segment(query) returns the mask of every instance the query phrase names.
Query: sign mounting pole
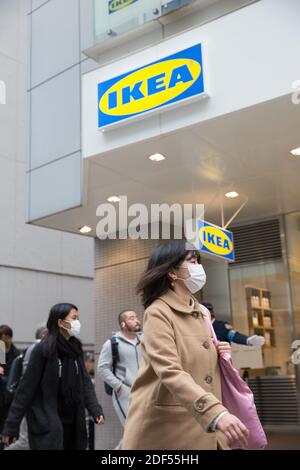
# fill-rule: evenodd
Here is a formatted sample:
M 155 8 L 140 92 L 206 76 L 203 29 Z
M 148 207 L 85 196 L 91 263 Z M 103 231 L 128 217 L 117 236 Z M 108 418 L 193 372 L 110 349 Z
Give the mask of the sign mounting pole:
M 241 211 L 248 202 L 249 200 L 249 198 L 246 198 L 246 199 L 241 205 L 239 208 L 228 221 L 225 226 L 223 226 L 224 229 L 228 229 L 227 228 L 233 221 Z

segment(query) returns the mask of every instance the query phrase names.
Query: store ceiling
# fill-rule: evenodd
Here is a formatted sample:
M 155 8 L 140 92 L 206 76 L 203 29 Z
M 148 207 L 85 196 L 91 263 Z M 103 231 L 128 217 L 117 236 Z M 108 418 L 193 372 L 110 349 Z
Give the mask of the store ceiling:
M 234 224 L 300 210 L 300 157 L 292 157 L 289 153 L 291 149 L 300 146 L 300 105 L 293 104 L 289 95 L 236 112 L 202 123 L 198 126 L 91 158 L 87 162 L 87 205 L 40 220 L 37 224 L 78 233 L 78 228 L 83 225 L 88 225 L 94 228 L 97 224 L 96 209 L 100 203 L 106 202 L 107 197 L 114 195 L 128 195 L 128 204 L 143 203 L 148 206 L 152 203 L 204 203 L 206 208 L 206 218 L 213 223 L 221 224 L 219 195 L 233 190 L 239 193 L 241 197 L 234 199 L 223 198 L 226 219 L 229 219 L 242 202 L 248 197 L 249 201 L 236 220 Z M 154 153 L 163 153 L 167 159 L 160 163 L 153 163 L 147 158 Z

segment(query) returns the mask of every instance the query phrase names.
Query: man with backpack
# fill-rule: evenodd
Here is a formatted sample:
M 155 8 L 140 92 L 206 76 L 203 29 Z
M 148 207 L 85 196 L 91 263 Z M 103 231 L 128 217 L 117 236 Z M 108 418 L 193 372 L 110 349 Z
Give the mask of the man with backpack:
M 113 334 L 111 338 L 106 341 L 103 346 L 100 355 L 97 370 L 99 376 L 103 379 L 106 393 L 112 397 L 114 408 L 122 426 L 124 426 L 129 404 L 129 398 L 131 387 L 137 375 L 139 368 L 141 356 L 141 323 L 136 313 L 131 310 L 125 310 L 120 313 L 118 318 L 120 327 L 120 331 Z

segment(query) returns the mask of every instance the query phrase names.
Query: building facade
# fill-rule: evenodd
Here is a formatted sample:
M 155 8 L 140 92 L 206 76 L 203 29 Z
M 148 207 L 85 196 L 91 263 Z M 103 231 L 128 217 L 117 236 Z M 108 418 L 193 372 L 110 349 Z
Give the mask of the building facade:
M 50 0 L 32 2 L 27 16 L 30 30 L 28 99 L 29 103 L 29 140 L 27 178 L 28 194 L 27 221 L 31 224 L 77 234 L 82 226 L 90 226 L 88 243 L 95 238 L 95 314 L 96 358 L 103 343 L 117 327 L 117 313 L 125 308 L 136 308 L 142 316 L 141 304 L 135 293 L 135 285 L 156 240 L 99 240 L 97 208 L 111 197 L 127 195 L 128 205 L 142 203 L 148 208 L 154 203 L 205 204 L 205 218 L 218 226 L 228 224 L 234 234 L 236 249 L 236 263 L 228 264 L 202 256 L 209 279 L 201 297 L 212 302 L 219 318 L 230 320 L 237 329 L 248 334 L 264 334 L 267 343 L 262 355 L 262 367 L 253 367 L 250 378 L 262 420 L 268 431 L 299 431 L 299 369 L 291 360 L 294 343 L 300 336 L 299 251 L 300 188 L 298 183 L 300 159 L 289 153 L 300 146 L 298 125 L 300 113 L 295 82 L 300 78 L 298 55 L 300 6 L 297 0 L 226 1 L 208 0 L 133 1 Z M 109 400 L 103 393 L 103 385 L 97 381 L 96 388 L 106 409 L 107 423 L 97 434 L 97 448 L 113 448 L 121 434 Z M 128 223 L 122 212 L 117 231 L 127 230 Z M 160 163 L 148 158 L 158 153 L 166 157 Z M 235 199 L 224 196 L 233 192 L 239 194 Z
M 82 315 L 83 331 L 83 342 L 88 349 L 93 349 L 94 345 L 93 323 L 94 319 L 93 291 L 94 287 L 94 245 L 92 240 L 81 236 L 26 224 L 29 194 L 26 188 L 26 176 L 30 167 L 28 161 L 28 148 L 30 141 L 28 130 L 29 97 L 31 93 L 30 82 L 28 76 L 30 57 L 28 50 L 28 39 L 30 35 L 30 19 L 31 3 L 42 3 L 23 0 L 3 0 L 0 4 L 0 79 L 5 85 L 5 98 L 0 105 L 0 185 L 1 189 L 0 210 L 1 217 L 0 244 L 0 295 L 1 301 L 0 324 L 8 324 L 13 328 L 15 343 L 21 347 L 26 346 L 34 340 L 36 328 L 46 321 L 50 307 L 57 302 L 66 301 L 77 304 Z M 57 180 L 53 178 L 51 184 L 51 191 L 54 195 L 57 190 Z M 43 146 L 39 149 L 42 153 L 47 151 L 48 143 L 43 138 Z M 35 92 L 38 93 L 38 82 L 35 80 Z

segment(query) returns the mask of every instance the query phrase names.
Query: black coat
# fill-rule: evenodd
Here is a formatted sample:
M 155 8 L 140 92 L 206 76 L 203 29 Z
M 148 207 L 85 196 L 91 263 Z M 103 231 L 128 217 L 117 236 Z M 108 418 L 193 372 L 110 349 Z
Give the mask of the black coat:
M 0 364 L 0 365 L 4 370 L 4 375 L 0 375 L 0 434 L 2 431 L 3 425 L 8 412 L 9 407 L 11 402 L 11 395 L 7 392 L 6 388 L 11 367 L 13 362 L 16 357 L 20 355 L 20 351 L 12 344 L 9 352 L 5 356 L 5 364 Z
M 44 353 L 43 341 L 33 349 L 25 374 L 21 381 L 10 409 L 9 414 L 4 427 L 3 434 L 12 437 L 17 437 L 19 433 L 19 429 L 22 418 L 26 415 L 28 426 L 28 436 L 31 450 L 59 450 L 63 449 L 63 427 L 58 412 L 59 364 L 57 356 L 47 358 Z M 83 380 L 80 381 L 80 387 L 83 398 L 83 404 L 78 407 L 76 422 L 76 442 L 73 448 L 85 450 L 87 441 L 85 418 L 85 408 L 87 408 L 90 414 L 95 418 L 103 414 L 102 408 L 98 403 L 92 382 L 85 368 L 82 357 L 79 358 L 83 371 Z

